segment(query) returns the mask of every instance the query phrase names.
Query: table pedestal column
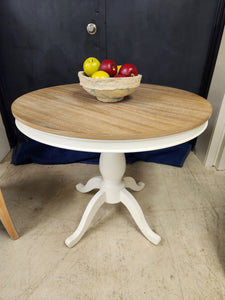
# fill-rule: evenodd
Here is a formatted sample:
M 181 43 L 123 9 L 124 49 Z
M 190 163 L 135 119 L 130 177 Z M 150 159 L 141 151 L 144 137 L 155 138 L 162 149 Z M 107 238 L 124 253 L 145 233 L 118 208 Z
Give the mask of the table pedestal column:
M 76 187 L 78 191 L 85 193 L 97 188 L 99 190 L 93 197 L 86 208 L 79 225 L 75 232 L 64 241 L 68 247 L 73 247 L 83 236 L 98 210 L 104 202 L 105 203 L 115 204 L 121 202 L 127 207 L 137 225 L 145 237 L 154 244 L 157 245 L 161 240 L 160 236 L 153 232 L 147 223 L 141 208 L 136 200 L 130 192 L 125 188 L 129 188 L 135 191 L 139 191 L 144 188 L 144 183 L 140 182 L 138 183 L 131 177 L 123 177 L 126 167 L 125 155 L 122 153 L 102 153 L 100 157 L 99 168 L 102 176 L 97 176 L 90 179 L 86 185 L 78 184 Z

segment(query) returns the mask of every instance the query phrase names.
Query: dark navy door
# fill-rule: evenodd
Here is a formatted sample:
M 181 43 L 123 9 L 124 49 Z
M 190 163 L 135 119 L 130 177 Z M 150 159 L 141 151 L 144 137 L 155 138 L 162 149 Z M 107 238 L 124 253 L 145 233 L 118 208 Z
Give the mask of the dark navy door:
M 181 0 L 176 1 L 164 0 L 125 0 L 121 1 L 107 1 L 107 33 L 107 56 L 121 63 L 130 62 L 136 64 L 143 77 L 143 82 L 165 85 L 183 89 L 199 93 L 204 71 L 206 67 L 212 34 L 214 29 L 218 6 L 219 1 L 205 0 Z
M 43 0 L 39 1 L 33 0 L 2 0 L 0 6 L 0 83 L 1 87 L 0 92 L 1 112 L 4 118 L 11 144 L 15 144 L 19 134 L 15 127 L 10 108 L 12 102 L 18 97 L 23 94 L 33 90 L 49 86 L 69 83 L 78 82 L 77 72 L 82 69 L 82 64 L 85 59 L 90 56 L 98 57 L 101 61 L 106 55 L 105 48 L 105 0 L 84 0 L 80 1 L 76 0 Z M 97 31 L 95 35 L 91 35 L 87 32 L 86 27 L 91 22 L 95 23 L 97 27 Z M 16 133 L 16 138 L 12 133 L 11 127 Z

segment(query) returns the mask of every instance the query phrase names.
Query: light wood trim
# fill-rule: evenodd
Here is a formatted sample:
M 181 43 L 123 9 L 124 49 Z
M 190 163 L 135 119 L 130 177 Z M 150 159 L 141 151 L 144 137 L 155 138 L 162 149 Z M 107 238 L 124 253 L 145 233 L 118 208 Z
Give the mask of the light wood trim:
M 115 140 L 139 139 L 165 136 L 182 132 L 198 127 L 209 119 L 212 111 L 211 104 L 203 98 L 193 93 L 173 88 L 147 84 L 141 84 L 134 93 L 127 98 L 120 102 L 114 103 L 103 103 L 83 90 L 79 84 L 70 84 L 42 89 L 23 95 L 14 102 L 12 106 L 12 110 L 14 117 L 24 124 L 33 128 L 46 132 L 65 136 L 88 139 Z
M 19 237 L 16 231 L 12 221 L 10 217 L 9 213 L 4 200 L 1 189 L 0 190 L 0 219 L 6 230 L 12 239 L 17 239 Z

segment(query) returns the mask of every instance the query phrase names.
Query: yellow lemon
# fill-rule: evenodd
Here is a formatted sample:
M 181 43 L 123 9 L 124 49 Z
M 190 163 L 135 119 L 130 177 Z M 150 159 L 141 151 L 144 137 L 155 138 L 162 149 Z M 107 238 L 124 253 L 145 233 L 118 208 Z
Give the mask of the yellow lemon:
M 106 78 L 110 77 L 108 73 L 104 71 L 98 71 L 94 73 L 94 75 L 93 73 L 91 77 L 94 78 Z

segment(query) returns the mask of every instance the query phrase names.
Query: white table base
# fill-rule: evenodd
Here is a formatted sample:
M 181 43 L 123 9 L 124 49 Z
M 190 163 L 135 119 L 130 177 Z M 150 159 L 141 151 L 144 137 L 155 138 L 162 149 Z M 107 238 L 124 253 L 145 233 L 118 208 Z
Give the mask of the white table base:
M 135 191 L 139 191 L 144 188 L 144 182 L 136 183 L 132 177 L 123 177 L 126 167 L 125 155 L 122 153 L 101 153 L 99 165 L 101 176 L 97 176 L 90 179 L 86 185 L 78 184 L 76 187 L 78 191 L 85 193 L 97 188 L 99 190 L 93 197 L 89 203 L 83 215 L 79 225 L 74 233 L 66 239 L 65 244 L 69 247 L 73 247 L 80 240 L 87 230 L 95 215 L 101 206 L 105 203 L 115 204 L 121 202 L 127 207 L 137 225 L 145 237 L 154 244 L 156 245 L 161 241 L 161 237 L 152 231 L 152 230 L 147 223 L 141 208 L 136 200 L 130 192 L 125 188 L 129 188 Z
M 147 223 L 140 207 L 136 200 L 125 188 L 130 188 L 136 191 L 140 190 L 144 187 L 143 183 L 136 183 L 134 179 L 130 177 L 123 178 L 126 166 L 124 153 L 148 151 L 161 149 L 177 145 L 193 139 L 201 134 L 207 127 L 208 121 L 195 128 L 191 129 L 187 131 L 171 135 L 146 139 L 124 140 L 106 140 L 84 139 L 58 135 L 38 130 L 24 124 L 16 119 L 16 125 L 20 131 L 29 137 L 35 140 L 45 144 L 66 149 L 102 153 L 100 159 L 100 171 L 102 176 L 95 177 L 89 180 L 86 185 L 78 184 L 77 189 L 84 193 L 96 188 L 100 189 L 91 200 L 86 209 L 79 225 L 76 231 L 71 236 L 67 238 L 65 242 L 68 247 L 74 246 L 82 237 L 88 228 L 96 213 L 103 203 L 109 203 L 113 204 L 121 202 L 127 207 L 138 226 L 146 238 L 156 245 L 160 242 L 161 238 L 153 232 Z

